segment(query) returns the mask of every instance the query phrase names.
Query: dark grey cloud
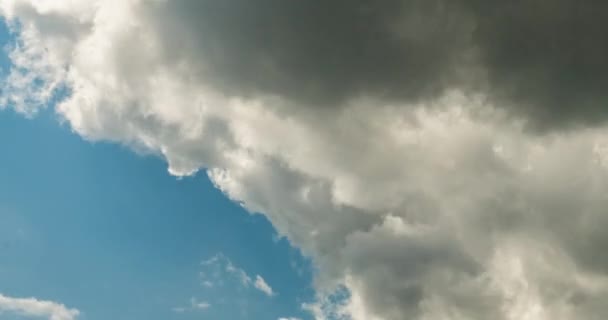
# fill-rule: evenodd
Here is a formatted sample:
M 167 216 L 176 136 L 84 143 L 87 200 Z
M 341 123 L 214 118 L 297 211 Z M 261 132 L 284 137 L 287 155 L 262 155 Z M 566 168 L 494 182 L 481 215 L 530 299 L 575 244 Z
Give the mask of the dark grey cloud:
M 604 36 L 608 25 L 608 3 L 597 1 L 558 0 L 554 1 L 402 0 L 366 1 L 292 1 L 270 0 L 191 1 L 183 0 L 164 3 L 149 12 L 157 23 L 157 29 L 172 41 L 166 47 L 169 61 L 191 61 L 198 58 L 196 72 L 202 74 L 216 86 L 231 95 L 252 96 L 263 94 L 277 95 L 305 105 L 322 106 L 339 106 L 350 99 L 364 96 L 408 103 L 413 103 L 439 96 L 444 90 L 453 88 L 486 94 L 489 101 L 518 115 L 529 118 L 533 127 L 542 128 L 583 123 L 596 123 L 605 119 L 608 97 L 604 89 L 608 83 L 608 37 Z
M 273 0 L 251 1 L 238 0 L 224 1 L 205 1 L 171 1 L 158 8 L 156 14 L 163 14 L 164 20 L 157 20 L 159 31 L 169 34 L 188 35 L 184 37 L 171 37 L 174 42 L 168 46 L 169 59 L 173 61 L 195 57 L 204 59 L 205 70 L 217 86 L 230 93 L 239 95 L 274 94 L 312 105 L 338 105 L 350 98 L 365 95 L 412 100 L 439 94 L 455 75 L 455 68 L 463 61 L 464 43 L 471 29 L 459 8 L 441 1 L 407 1 L 392 0 L 373 2 L 360 0 L 352 1 L 289 1 Z
M 482 64 L 487 73 L 491 96 L 501 104 L 531 116 L 539 126 L 550 126 L 582 123 L 596 123 L 604 120 L 608 114 L 608 95 L 605 89 L 608 85 L 608 38 L 605 31 L 608 27 L 608 4 L 604 1 L 587 1 L 561 0 L 551 1 L 534 0 L 530 1 L 479 1 L 473 7 L 476 13 L 477 26 L 473 38 L 480 51 Z

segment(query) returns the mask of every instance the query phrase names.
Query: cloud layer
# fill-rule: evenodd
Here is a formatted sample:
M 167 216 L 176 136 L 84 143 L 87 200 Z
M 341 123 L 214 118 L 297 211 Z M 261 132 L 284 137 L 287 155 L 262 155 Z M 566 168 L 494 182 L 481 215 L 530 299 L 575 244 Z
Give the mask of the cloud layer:
M 3 104 L 29 114 L 65 86 L 69 94 L 55 106 L 57 113 L 85 138 L 116 141 L 166 158 L 171 173 L 184 176 L 205 167 L 218 188 L 253 212 L 265 214 L 281 234 L 314 260 L 320 271 L 315 280 L 320 302 L 307 306 L 320 319 L 351 318 L 355 320 L 446 319 L 604 319 L 608 314 L 604 301 L 608 298 L 608 260 L 601 254 L 608 242 L 604 231 L 608 225 L 608 127 L 604 124 L 606 75 L 605 4 L 596 1 L 583 5 L 573 0 L 492 2 L 482 1 L 322 1 L 295 2 L 266 0 L 253 4 L 249 1 L 49 1 L 4 1 L 0 8 L 21 36 L 11 55 L 15 68 L 4 87 Z M 327 299 L 346 287 L 345 299 Z

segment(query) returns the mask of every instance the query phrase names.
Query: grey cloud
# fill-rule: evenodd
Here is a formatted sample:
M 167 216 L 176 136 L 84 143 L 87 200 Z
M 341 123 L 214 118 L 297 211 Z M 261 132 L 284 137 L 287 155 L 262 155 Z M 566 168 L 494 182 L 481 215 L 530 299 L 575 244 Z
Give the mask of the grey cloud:
M 480 51 L 481 64 L 487 72 L 490 94 L 498 103 L 532 118 L 540 128 L 547 127 L 588 123 L 597 124 L 605 120 L 607 114 L 608 96 L 605 89 L 608 85 L 608 65 L 605 58 L 608 54 L 608 39 L 604 32 L 608 27 L 608 4 L 603 1 L 585 1 L 565 0 L 549 1 L 533 0 L 529 1 L 476 1 L 474 8 L 477 24 L 473 38 Z
M 364 1 L 284 1 L 276 0 L 250 1 L 236 0 L 220 1 L 173 1 L 164 3 L 150 12 L 160 32 L 181 37 L 168 36 L 167 55 L 171 61 L 202 59 L 201 72 L 218 87 L 233 95 L 252 96 L 263 94 L 278 95 L 309 105 L 334 106 L 354 97 L 370 95 L 391 98 L 404 98 L 411 101 L 441 93 L 455 73 L 456 66 L 463 58 L 461 54 L 470 26 L 458 7 L 441 1 L 408 1 L 390 0 L 374 2 Z
M 608 65 L 605 61 L 608 45 L 604 32 L 608 25 L 608 6 L 602 1 L 583 2 L 572 0 L 546 1 L 409 0 L 361 1 L 294 1 L 267 0 L 254 2 L 238 0 L 224 1 L 167 1 L 149 12 L 160 33 L 166 33 L 167 60 L 185 62 L 200 69 L 193 71 L 230 95 L 253 97 L 260 95 L 277 95 L 307 106 L 337 106 L 362 96 L 409 104 L 434 98 L 446 90 L 455 88 L 486 95 L 489 102 L 529 121 L 531 128 L 542 130 L 584 124 L 598 124 L 605 119 Z

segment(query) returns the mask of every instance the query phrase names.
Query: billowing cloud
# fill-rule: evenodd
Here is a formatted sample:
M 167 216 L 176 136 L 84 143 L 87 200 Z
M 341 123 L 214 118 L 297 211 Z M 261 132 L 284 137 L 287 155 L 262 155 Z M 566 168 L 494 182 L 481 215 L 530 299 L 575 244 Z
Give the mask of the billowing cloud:
M 11 55 L 15 68 L 5 87 L 4 103 L 28 113 L 66 86 L 65 96 L 54 109 L 80 136 L 115 141 L 165 157 L 174 175 L 188 175 L 204 167 L 218 188 L 253 212 L 263 213 L 283 235 L 313 260 L 319 271 L 315 280 L 319 301 L 305 306 L 319 319 L 389 320 L 490 319 L 602 319 L 608 316 L 608 261 L 602 253 L 608 241 L 604 231 L 608 225 L 608 127 L 604 122 L 606 73 L 605 6 L 599 2 L 580 3 L 572 0 L 491 2 L 485 1 L 311 1 L 304 3 L 265 0 L 254 4 L 248 1 L 37 1 L 15 0 L 2 2 L 1 10 L 21 36 Z
M 7 296 L 0 294 L 0 314 L 5 313 L 13 314 L 26 317 L 38 318 L 42 318 L 50 320 L 76 320 L 80 312 L 77 310 L 68 308 L 63 304 L 51 301 L 40 300 L 35 298 L 16 298 Z

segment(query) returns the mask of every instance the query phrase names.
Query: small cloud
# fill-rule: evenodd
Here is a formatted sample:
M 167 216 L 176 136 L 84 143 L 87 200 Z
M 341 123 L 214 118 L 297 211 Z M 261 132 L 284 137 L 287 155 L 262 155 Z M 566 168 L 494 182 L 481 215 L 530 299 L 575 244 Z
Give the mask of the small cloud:
M 268 296 L 272 296 L 275 295 L 274 291 L 260 275 L 257 275 L 254 284 L 255 288 L 256 288 L 264 293 Z
M 262 292 L 268 296 L 273 296 L 275 293 L 271 286 L 268 284 L 262 276 L 256 275 L 255 280 L 244 270 L 235 265 L 231 260 L 222 254 L 220 253 L 212 257 L 201 262 L 204 270 L 199 272 L 199 276 L 201 280 L 201 285 L 207 288 L 211 288 L 213 287 L 226 276 L 233 277 L 243 287 L 248 288 L 253 287 Z M 225 275 L 221 275 L 223 271 Z
M 201 262 L 201 269 L 198 273 L 198 280 L 201 286 L 206 289 L 204 298 L 212 299 L 211 303 L 219 308 L 230 301 L 241 304 L 248 304 L 249 299 L 254 299 L 258 300 L 267 297 L 272 297 L 278 295 L 275 291 L 261 275 L 255 273 L 251 274 L 242 269 L 223 254 L 219 253 L 212 257 Z M 198 309 L 203 310 L 212 306 L 208 301 L 198 301 L 193 298 L 190 305 L 186 308 L 174 308 L 174 311 L 179 313 Z M 288 320 L 300 320 L 298 319 L 284 318 Z M 258 294 L 257 291 L 263 293 L 263 295 Z
M 193 298 L 192 297 L 191 304 L 193 309 L 204 310 L 204 309 L 208 309 L 211 305 L 211 304 L 205 301 L 197 301 Z
M 187 309 L 188 308 L 180 307 L 176 307 L 172 309 L 174 312 L 178 313 L 182 313 L 186 311 Z
M 233 265 L 231 261 L 227 261 L 226 271 L 237 276 L 243 286 L 248 287 L 252 282 L 252 280 L 250 276 L 243 270 Z
M 40 300 L 36 298 L 18 298 L 10 297 L 0 294 L 0 314 L 4 312 L 15 313 L 13 314 L 29 317 L 39 317 L 51 320 L 76 320 L 80 313 L 78 310 L 68 308 L 63 304 L 51 301 Z
M 216 255 L 206 260 L 203 260 L 201 263 L 201 265 L 208 266 L 208 265 L 212 265 L 218 263 L 221 258 L 223 258 L 223 255 L 221 254 L 216 254 Z
M 190 300 L 190 306 L 186 307 L 176 307 L 172 309 L 175 313 L 183 313 L 187 311 L 204 310 L 205 310 L 211 307 L 210 303 L 206 301 L 200 301 L 193 297 Z

